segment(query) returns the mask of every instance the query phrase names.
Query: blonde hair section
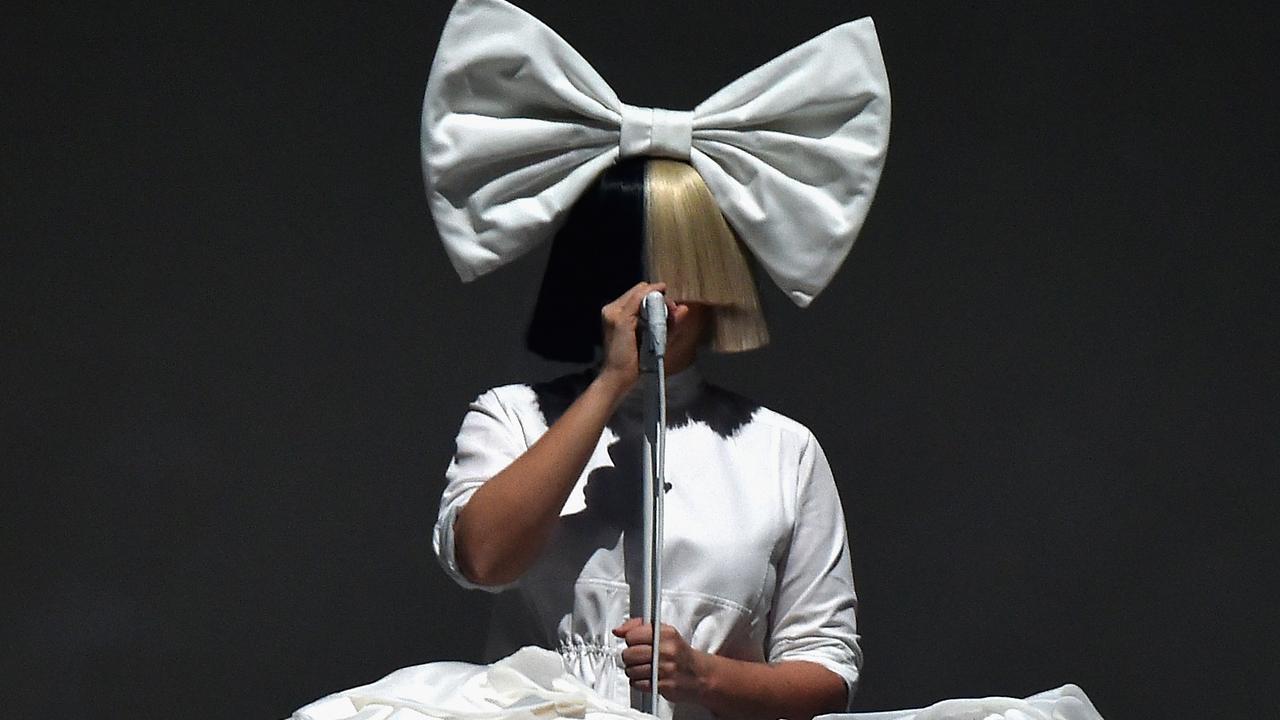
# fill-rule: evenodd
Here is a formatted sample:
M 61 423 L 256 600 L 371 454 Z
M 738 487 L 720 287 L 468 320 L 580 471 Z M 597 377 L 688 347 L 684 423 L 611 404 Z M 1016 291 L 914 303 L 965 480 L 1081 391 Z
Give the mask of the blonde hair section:
M 711 307 L 710 347 L 717 352 L 739 352 L 758 348 L 768 342 L 768 334 L 748 260 L 741 243 L 725 220 L 707 186 L 694 168 L 685 163 L 667 159 L 651 159 L 646 163 L 645 184 L 645 225 L 646 265 L 650 281 L 667 283 L 667 295 L 678 301 L 705 303 Z

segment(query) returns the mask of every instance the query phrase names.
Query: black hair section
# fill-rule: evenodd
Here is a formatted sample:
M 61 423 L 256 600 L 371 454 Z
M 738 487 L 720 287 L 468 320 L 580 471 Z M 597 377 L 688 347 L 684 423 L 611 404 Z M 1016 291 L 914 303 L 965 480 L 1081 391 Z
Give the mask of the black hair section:
M 593 361 L 598 347 L 602 344 L 601 309 L 644 278 L 645 195 L 645 158 L 637 157 L 623 160 L 604 171 L 571 209 L 564 224 L 555 235 L 531 321 L 526 334 L 526 346 L 533 352 L 549 360 L 585 363 Z

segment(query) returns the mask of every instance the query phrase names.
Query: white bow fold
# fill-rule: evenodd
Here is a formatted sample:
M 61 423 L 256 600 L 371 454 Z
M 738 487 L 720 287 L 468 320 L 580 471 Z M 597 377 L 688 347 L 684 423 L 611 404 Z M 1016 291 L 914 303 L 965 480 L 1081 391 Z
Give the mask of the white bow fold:
M 574 49 L 545 24 L 504 0 L 460 0 L 450 12 L 429 77 L 424 102 L 421 144 L 428 199 L 441 238 L 458 274 L 467 282 L 521 256 L 556 232 L 574 203 L 606 168 L 625 156 L 665 156 L 688 161 L 700 173 L 728 221 L 768 273 L 795 303 L 805 307 L 829 282 L 852 247 L 874 196 L 887 150 L 890 110 L 888 82 L 873 22 L 868 17 L 832 28 L 737 79 L 688 112 L 638 107 L 622 103 L 611 88 Z

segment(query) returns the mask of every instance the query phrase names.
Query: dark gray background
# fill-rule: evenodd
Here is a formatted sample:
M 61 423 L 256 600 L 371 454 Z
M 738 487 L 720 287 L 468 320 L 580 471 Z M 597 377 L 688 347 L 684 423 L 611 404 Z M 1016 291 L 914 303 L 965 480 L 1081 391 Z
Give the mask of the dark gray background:
M 864 233 L 832 286 L 804 313 L 763 285 L 775 341 L 767 350 L 708 363 L 708 375 L 812 426 L 837 470 L 850 528 L 867 659 L 858 708 L 916 707 L 948 696 L 1023 695 L 1070 681 L 1083 686 L 1107 718 L 1222 717 L 1269 705 L 1276 667 L 1274 484 L 1280 473 L 1275 291 L 1277 216 L 1274 18 L 1242 4 L 971 2 L 525 1 L 524 6 L 562 32 L 629 102 L 686 109 L 741 73 L 836 23 L 870 13 L 876 19 L 894 92 L 894 132 L 885 177 Z M 545 255 L 539 253 L 469 286 L 457 282 L 435 238 L 422 193 L 417 146 L 420 95 L 448 6 L 442 2 L 121 5 L 8 3 L 0 30 L 5 130 L 0 165 L 3 430 L 1 435 L 4 713 L 96 717 L 268 718 L 405 665 L 478 655 L 487 601 L 451 586 L 430 555 L 428 534 L 455 430 L 468 401 L 484 387 L 558 371 L 520 354 L 520 338 Z

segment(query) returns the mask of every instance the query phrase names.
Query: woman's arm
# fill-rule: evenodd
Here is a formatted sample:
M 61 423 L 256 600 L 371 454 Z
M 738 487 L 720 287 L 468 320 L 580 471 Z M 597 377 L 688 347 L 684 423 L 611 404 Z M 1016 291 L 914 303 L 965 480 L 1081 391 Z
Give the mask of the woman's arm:
M 844 711 L 847 706 L 847 689 L 843 679 L 819 664 L 805 661 L 787 661 L 771 664 L 742 661 L 704 653 L 707 665 L 701 703 L 721 717 L 808 720 L 817 715 Z
M 649 291 L 666 289 L 664 284 L 640 283 L 602 310 L 605 356 L 600 373 L 547 432 L 510 465 L 479 487 L 459 513 L 454 528 L 458 566 L 468 580 L 481 585 L 499 585 L 515 581 L 533 564 L 548 542 L 563 506 L 599 440 L 603 428 L 638 377 L 636 330 L 641 303 Z
M 737 660 L 704 652 L 691 647 L 673 627 L 664 624 L 661 646 L 659 692 L 671 702 L 692 702 L 707 708 L 720 717 L 747 720 L 809 720 L 817 715 L 844 711 L 847 704 L 847 689 L 844 680 L 818 663 L 797 660 L 770 664 Z M 623 662 L 633 687 L 648 692 L 652 651 L 652 629 L 637 619 L 631 619 L 613 632 L 626 640 L 628 647 L 623 652 Z

